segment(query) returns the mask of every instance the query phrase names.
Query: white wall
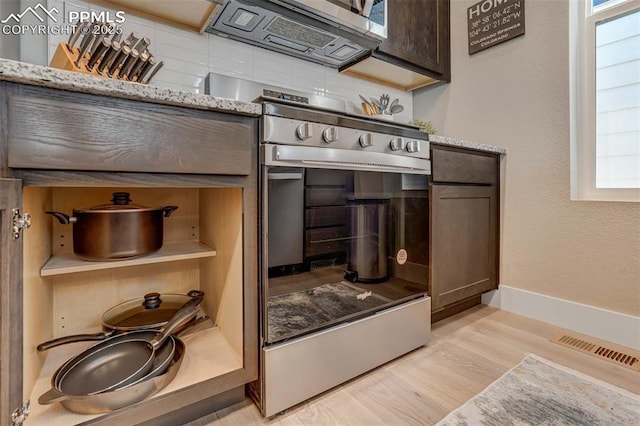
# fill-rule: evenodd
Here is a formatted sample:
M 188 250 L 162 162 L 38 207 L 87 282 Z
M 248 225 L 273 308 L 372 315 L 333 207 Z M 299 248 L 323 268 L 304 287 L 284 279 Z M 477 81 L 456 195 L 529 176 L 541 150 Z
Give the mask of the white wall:
M 348 76 L 339 74 L 337 70 L 210 34 L 198 34 L 185 31 L 127 14 L 123 27 L 126 37 L 132 30 L 150 38 L 152 42 L 150 50 L 155 56 L 164 61 L 165 65 L 154 78 L 152 84 L 165 87 L 199 93 L 203 92 L 203 80 L 209 72 L 229 75 L 304 92 L 311 92 L 333 98 L 345 100 L 351 108 L 361 105 L 357 94 L 379 97 L 383 93 L 388 93 L 392 98 L 399 98 L 405 110 L 395 118 L 402 123 L 412 120 L 412 93 L 401 91 Z M 49 7 L 83 10 L 102 10 L 104 9 L 83 1 L 48 0 Z M 48 63 L 60 41 L 66 41 L 69 36 L 49 36 L 48 45 L 48 58 L 42 62 Z
M 505 147 L 509 150 L 503 165 L 501 257 L 500 282 L 508 286 L 636 316 L 640 315 L 640 205 L 636 203 L 588 202 L 570 200 L 569 89 L 568 2 L 564 0 L 526 0 L 526 35 L 473 55 L 468 56 L 466 10 L 478 0 L 451 0 L 452 83 L 445 86 L 419 91 L 414 94 L 414 111 L 417 118 L 432 120 L 441 134 Z

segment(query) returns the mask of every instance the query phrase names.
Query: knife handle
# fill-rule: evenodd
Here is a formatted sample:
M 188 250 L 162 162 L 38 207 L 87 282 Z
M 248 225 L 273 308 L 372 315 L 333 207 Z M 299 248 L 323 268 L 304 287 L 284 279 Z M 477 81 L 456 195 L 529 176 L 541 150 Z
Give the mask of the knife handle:
M 151 69 L 156 63 L 156 60 L 154 56 L 150 55 L 148 60 L 144 63 L 139 72 L 135 77 L 137 82 L 142 83 L 144 78 Z
M 68 44 L 69 50 L 72 51 L 75 44 L 85 29 L 89 24 L 89 21 L 82 21 L 76 28 L 72 35 L 70 37 L 67 44 Z
M 123 45 L 110 66 L 108 70 L 109 77 L 113 77 L 113 76 L 129 54 L 130 54 L 131 50 L 127 45 Z
M 138 60 L 127 75 L 127 79 L 130 81 L 133 81 L 139 73 L 143 66 L 147 63 L 150 56 L 147 52 L 141 52 Z
M 110 41 L 103 39 L 100 45 L 99 44 L 92 53 L 90 58 L 87 64 L 87 68 L 90 70 L 94 68 L 99 59 L 103 56 L 106 51 L 111 45 Z
M 138 59 L 140 53 L 134 48 L 132 48 L 129 56 L 125 59 L 118 77 L 122 79 L 126 79 L 132 68 Z
M 157 64 L 149 76 L 144 80 L 144 84 L 149 84 L 149 83 L 151 80 L 157 73 L 162 67 L 164 64 L 163 60 L 157 63 Z
M 116 41 L 112 41 L 109 47 L 102 60 L 98 66 L 98 72 L 102 74 L 106 70 L 108 70 L 109 65 L 110 65 L 118 53 L 121 47 L 120 43 Z

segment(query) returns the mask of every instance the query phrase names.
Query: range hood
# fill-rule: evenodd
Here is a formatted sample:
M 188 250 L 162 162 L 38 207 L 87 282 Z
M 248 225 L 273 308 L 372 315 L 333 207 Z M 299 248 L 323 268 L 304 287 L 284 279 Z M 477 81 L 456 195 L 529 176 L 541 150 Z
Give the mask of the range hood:
M 206 32 L 230 38 L 299 58 L 336 68 L 365 56 L 378 45 L 386 36 L 386 26 L 377 24 L 365 16 L 340 7 L 328 0 L 211 0 L 221 5 L 205 30 Z

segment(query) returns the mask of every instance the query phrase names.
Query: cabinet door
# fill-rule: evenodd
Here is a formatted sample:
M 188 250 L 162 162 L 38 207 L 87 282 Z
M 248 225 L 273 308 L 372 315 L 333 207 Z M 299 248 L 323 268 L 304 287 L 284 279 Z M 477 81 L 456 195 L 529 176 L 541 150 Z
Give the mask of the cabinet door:
M 14 209 L 22 209 L 22 186 L 20 180 L 8 179 L 0 179 L 0 311 L 1 315 L 0 330 L 0 424 L 11 424 L 11 414 L 22 405 L 22 345 L 22 236 L 14 239 L 13 224 Z
M 495 186 L 466 186 L 432 185 L 432 212 L 431 219 L 432 245 L 431 249 L 432 257 L 431 292 L 433 312 L 446 306 L 497 288 L 497 270 L 496 261 L 497 239 L 497 191 Z
M 383 57 L 391 62 L 395 59 L 436 74 L 437 79 L 450 81 L 450 63 L 449 18 L 450 0 L 404 0 L 402 1 L 388 1 L 388 32 L 387 39 L 381 43 L 374 55 Z

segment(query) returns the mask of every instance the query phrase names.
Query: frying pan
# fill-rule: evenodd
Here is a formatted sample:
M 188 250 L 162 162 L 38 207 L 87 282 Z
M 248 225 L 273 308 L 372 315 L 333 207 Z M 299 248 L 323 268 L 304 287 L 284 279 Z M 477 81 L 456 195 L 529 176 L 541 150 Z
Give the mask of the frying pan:
M 65 344 L 82 341 L 103 340 L 121 332 L 144 329 L 159 330 L 182 305 L 191 299 L 198 298 L 197 305 L 203 300 L 204 292 L 197 290 L 190 290 L 187 295 L 179 294 L 168 294 L 148 293 L 142 298 L 133 299 L 114 306 L 106 311 L 102 316 L 103 331 L 96 333 L 71 335 L 62 337 L 45 342 L 37 346 L 37 351 L 45 351 L 51 348 Z
M 80 414 L 100 414 L 110 412 L 125 407 L 143 400 L 155 394 L 167 386 L 175 377 L 181 365 L 185 352 L 185 345 L 179 338 L 175 338 L 175 352 L 165 372 L 156 376 L 147 378 L 139 382 L 126 387 L 117 389 L 107 392 L 90 395 L 71 395 L 61 392 L 54 387 L 39 397 L 38 402 L 43 405 L 59 402 L 68 410 Z
M 172 335 L 159 350 L 154 358 L 152 367 L 149 373 L 132 384 L 138 383 L 143 380 L 162 374 L 166 369 L 170 363 L 174 355 L 176 344 L 176 339 Z M 106 341 L 95 344 L 92 348 L 97 350 L 101 348 L 109 345 L 115 342 L 144 339 L 149 341 L 156 337 L 157 332 L 150 330 L 138 330 L 119 334 Z M 54 388 L 59 388 L 60 379 L 65 376 L 72 363 L 66 361 L 54 374 L 51 381 Z
M 54 376 L 54 388 L 64 394 L 78 396 L 92 395 L 110 391 L 135 383 L 152 371 L 153 366 L 156 355 L 160 353 L 162 345 L 172 332 L 195 317 L 199 308 L 195 304 L 198 299 L 190 299 L 151 340 L 134 337 L 118 339 L 119 335 L 89 348 L 65 363 Z

